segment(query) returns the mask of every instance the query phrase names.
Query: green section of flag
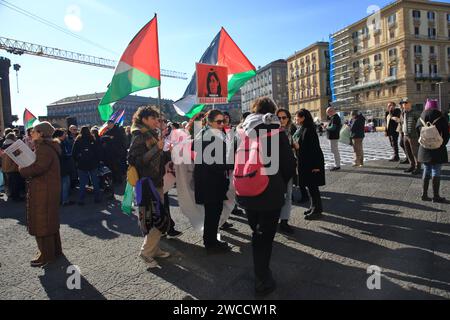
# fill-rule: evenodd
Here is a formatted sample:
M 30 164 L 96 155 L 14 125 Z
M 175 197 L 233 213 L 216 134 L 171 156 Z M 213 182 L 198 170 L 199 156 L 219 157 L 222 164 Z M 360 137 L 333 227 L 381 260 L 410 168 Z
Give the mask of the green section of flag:
M 160 86 L 160 81 L 134 68 L 132 68 L 127 71 L 117 74 L 113 77 L 110 87 L 103 98 L 98 108 L 102 121 L 108 121 L 110 117 L 113 113 L 113 109 L 110 103 L 115 102 L 126 97 L 132 93 L 135 92 L 146 89 Z
M 199 113 L 204 109 L 205 105 L 203 104 L 199 105 L 195 105 L 190 109 L 188 113 L 185 114 L 186 117 L 191 118 L 195 116 L 195 115 Z
M 37 119 L 33 118 L 35 119 L 32 119 L 28 121 L 24 124 L 25 130 L 26 130 L 30 128 L 32 128 L 34 123 Z
M 228 101 L 232 100 L 231 99 L 247 81 L 253 77 L 257 75 L 255 70 L 250 70 L 245 72 L 234 74 L 228 82 Z

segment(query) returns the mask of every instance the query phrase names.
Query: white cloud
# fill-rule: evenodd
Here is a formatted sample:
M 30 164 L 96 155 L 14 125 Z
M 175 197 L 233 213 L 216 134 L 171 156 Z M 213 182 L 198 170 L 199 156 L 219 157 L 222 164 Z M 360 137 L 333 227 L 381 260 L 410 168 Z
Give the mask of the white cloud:
M 74 32 L 81 32 L 83 29 L 83 23 L 81 19 L 81 10 L 78 6 L 74 5 L 72 5 L 66 8 L 66 14 L 64 18 L 65 25 L 66 25 L 68 29 Z

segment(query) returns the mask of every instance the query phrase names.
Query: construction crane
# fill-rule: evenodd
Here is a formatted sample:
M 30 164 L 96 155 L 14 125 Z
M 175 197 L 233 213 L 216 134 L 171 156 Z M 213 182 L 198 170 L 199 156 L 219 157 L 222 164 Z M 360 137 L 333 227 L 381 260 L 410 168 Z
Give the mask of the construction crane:
M 32 55 L 65 61 L 82 64 L 98 67 L 111 69 L 115 69 L 117 65 L 117 61 L 102 58 L 79 53 L 45 46 L 2 37 L 0 37 L 0 49 L 7 51 L 9 53 L 17 55 L 27 54 Z M 188 78 L 186 73 L 161 69 L 161 76 L 164 77 L 187 80 Z

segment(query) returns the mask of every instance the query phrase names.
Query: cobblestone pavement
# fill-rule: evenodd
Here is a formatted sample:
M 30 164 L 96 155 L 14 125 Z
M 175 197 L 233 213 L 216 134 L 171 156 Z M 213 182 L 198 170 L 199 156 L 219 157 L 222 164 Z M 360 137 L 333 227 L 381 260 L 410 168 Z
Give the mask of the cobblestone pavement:
M 268 299 L 450 299 L 450 204 L 425 203 L 417 199 L 421 189 L 420 178 L 403 173 L 404 166 L 384 160 L 369 162 L 361 169 L 344 167 L 342 171 L 327 174 L 327 186 L 322 189 L 325 215 L 322 221 L 307 222 L 303 218 L 304 207 L 294 207 L 291 220 L 296 232 L 293 236 L 276 234 L 271 267 L 279 287 Z M 233 230 L 222 232 L 222 238 L 234 246 L 231 253 L 218 256 L 207 256 L 202 246 L 202 236 L 192 230 L 187 220 L 178 210 L 176 193 L 171 192 L 172 215 L 183 235 L 178 239 L 162 240 L 161 247 L 173 253 L 171 258 L 161 261 L 161 268 L 149 270 L 137 255 L 142 242 L 135 216 L 129 217 L 120 212 L 118 200 L 94 206 L 93 201 L 84 207 L 70 207 L 61 209 L 61 233 L 65 257 L 43 269 L 33 269 L 28 265 L 35 252 L 37 243 L 26 233 L 24 205 L 8 203 L 0 199 L 0 299 L 247 299 L 254 299 L 251 248 L 251 233 L 244 217 L 232 216 Z M 367 289 L 367 267 L 375 265 L 381 268 L 381 290 Z M 78 265 L 82 274 L 80 290 L 69 290 L 66 285 L 69 275 L 66 268 L 71 265 Z M 450 168 L 445 166 L 441 193 L 450 198 Z

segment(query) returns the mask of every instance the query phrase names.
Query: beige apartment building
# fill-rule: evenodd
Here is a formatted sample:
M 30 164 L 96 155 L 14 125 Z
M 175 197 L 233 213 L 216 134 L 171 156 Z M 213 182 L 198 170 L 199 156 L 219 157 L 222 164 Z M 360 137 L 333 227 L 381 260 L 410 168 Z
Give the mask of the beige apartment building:
M 361 20 L 330 36 L 330 58 L 332 101 L 341 111 L 348 112 L 354 109 L 360 109 L 368 118 L 383 119 L 386 106 L 389 101 L 399 102 L 403 97 L 408 97 L 417 110 L 421 110 L 427 98 L 441 98 L 442 110 L 448 109 L 448 97 L 450 88 L 447 84 L 450 76 L 450 4 L 423 0 L 399 0 L 381 9 L 379 13 Z
M 310 111 L 313 117 L 322 120 L 326 119 L 325 111 L 330 101 L 329 70 L 329 42 L 317 42 L 287 58 L 288 76 L 288 87 L 289 109 L 292 114 L 301 109 L 304 108 Z

